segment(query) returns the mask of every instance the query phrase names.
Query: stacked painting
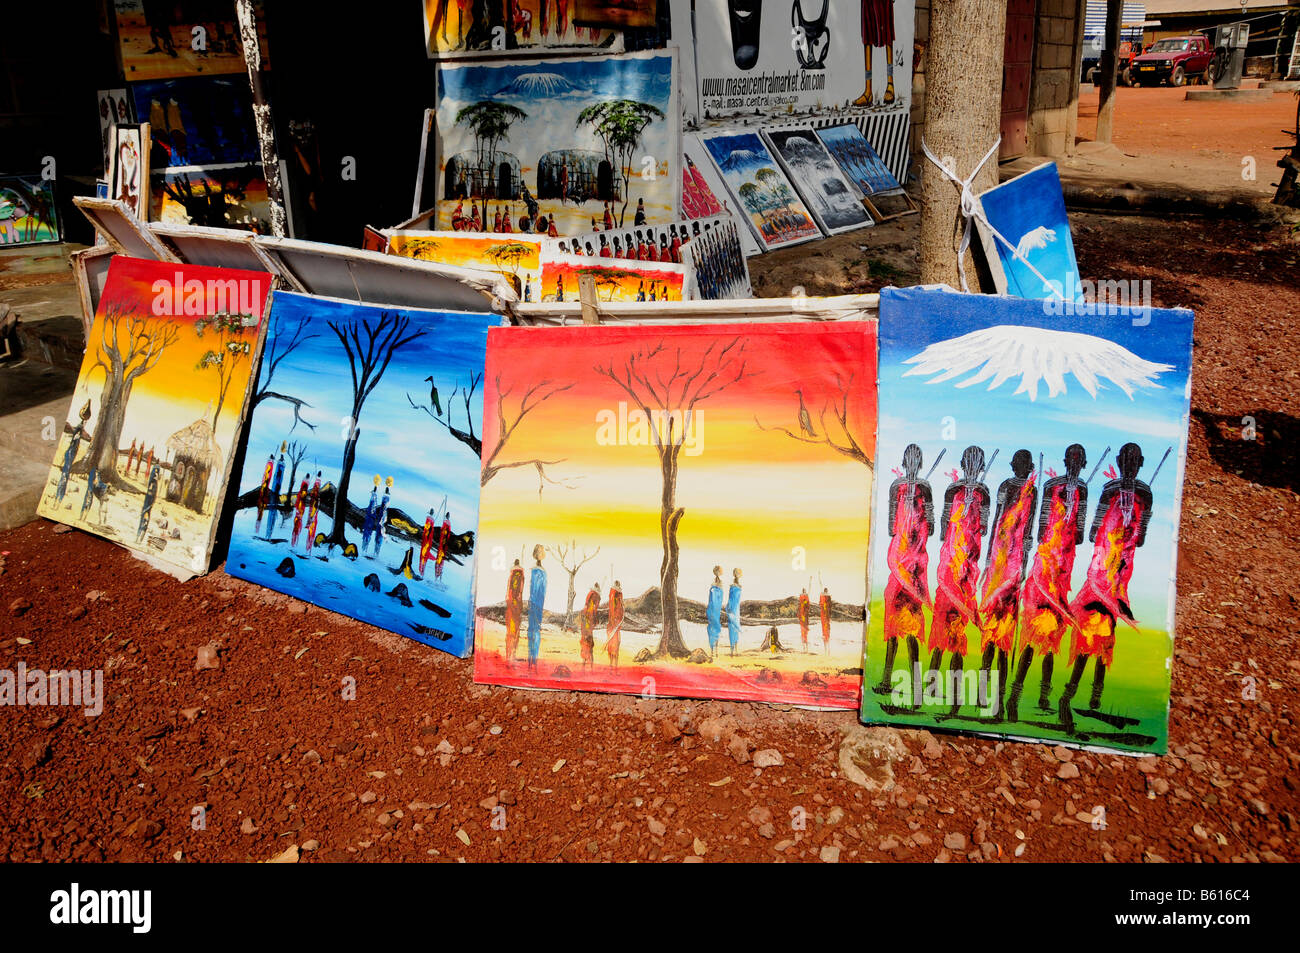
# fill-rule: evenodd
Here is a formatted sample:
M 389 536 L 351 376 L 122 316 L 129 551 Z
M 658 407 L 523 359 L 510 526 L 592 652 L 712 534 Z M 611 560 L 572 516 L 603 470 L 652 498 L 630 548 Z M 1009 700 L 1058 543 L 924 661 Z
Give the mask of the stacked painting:
M 725 183 L 737 208 L 747 221 L 762 250 L 769 251 L 819 238 L 821 233 L 811 214 L 757 132 L 742 131 L 702 135 L 703 144 Z
M 146 261 L 114 256 L 88 337 L 86 353 L 38 512 L 42 516 L 96 533 L 185 575 L 205 572 L 245 411 L 251 378 L 260 356 L 263 310 L 272 280 L 266 273 Z
M 1042 302 L 915 288 L 881 292 L 879 467 L 871 561 L 872 594 L 862 710 L 864 720 L 1155 753 L 1166 749 L 1179 512 L 1187 442 L 1193 319 L 1189 310 L 1123 309 L 1107 314 L 1045 313 Z
M 0 247 L 55 242 L 60 241 L 60 227 L 57 214 L 53 181 L 36 174 L 28 176 L 0 176 Z
M 265 357 L 256 388 L 226 572 L 461 656 L 472 651 L 472 619 L 484 393 L 483 368 L 488 327 L 500 320 L 496 315 L 378 307 L 280 291 L 271 310 Z
M 785 702 L 831 708 L 854 708 L 858 705 L 875 413 L 874 325 L 862 322 L 538 329 L 496 328 L 489 335 L 479 546 L 495 558 L 479 561 L 475 680 L 484 683 L 559 689 Z M 819 492 L 791 496 L 814 473 Z

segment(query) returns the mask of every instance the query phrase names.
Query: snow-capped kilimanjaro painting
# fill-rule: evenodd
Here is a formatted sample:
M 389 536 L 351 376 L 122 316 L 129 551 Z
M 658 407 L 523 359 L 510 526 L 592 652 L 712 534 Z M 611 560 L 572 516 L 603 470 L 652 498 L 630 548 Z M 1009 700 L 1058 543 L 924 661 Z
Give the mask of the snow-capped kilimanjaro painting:
M 1150 753 L 1166 750 L 1179 511 L 1187 443 L 1193 315 L 1182 309 L 1119 310 L 1116 315 L 1052 315 L 1038 301 L 958 293 L 936 287 L 881 291 L 879 340 L 879 419 L 870 580 L 871 602 L 864 663 L 863 720 Z
M 593 231 L 677 222 L 682 183 L 681 112 L 677 90 L 676 49 L 624 54 L 516 61 L 512 58 L 439 63 L 436 121 L 438 156 L 437 220 L 439 229 L 570 236 Z
M 1080 278 L 1058 171 L 1055 163 L 1046 163 L 980 194 L 980 201 L 989 223 L 1011 247 L 996 238 L 982 221 L 976 219 L 982 245 L 998 292 L 1019 297 L 1063 299 L 1073 302 L 1082 301 Z
M 244 469 L 240 478 L 225 572 L 464 657 L 472 651 L 472 616 L 487 328 L 500 322 L 495 315 L 380 307 L 277 291 L 269 317 L 265 357 L 253 396 Z
M 838 165 L 810 127 L 787 127 L 763 130 L 763 136 L 815 218 L 819 227 L 829 235 L 875 224 L 852 187 L 846 180 Z

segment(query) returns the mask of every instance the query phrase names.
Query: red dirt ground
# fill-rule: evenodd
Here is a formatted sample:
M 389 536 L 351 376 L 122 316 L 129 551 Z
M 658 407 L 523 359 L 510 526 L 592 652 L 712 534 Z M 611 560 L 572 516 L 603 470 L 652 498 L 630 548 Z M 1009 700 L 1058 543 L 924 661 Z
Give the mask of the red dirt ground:
M 1291 92 L 1275 92 L 1269 102 L 1206 102 L 1185 100 L 1186 88 L 1160 87 L 1126 87 L 1117 88 L 1112 143 L 1120 149 L 1134 155 L 1174 155 L 1189 152 L 1238 160 L 1244 155 L 1255 155 L 1261 176 L 1274 175 L 1273 166 L 1278 154 L 1273 147 L 1292 143 L 1280 130 L 1295 128 L 1296 100 Z M 1099 95 L 1095 87 L 1085 87 L 1080 96 L 1077 139 L 1094 141 Z
M 1077 215 L 1074 220 L 1082 275 L 1151 278 L 1157 304 L 1186 304 L 1198 310 L 1192 422 L 1184 502 L 1169 756 L 1140 758 L 857 725 L 854 717 L 751 704 L 687 702 L 490 688 L 472 684 L 470 663 L 216 573 L 184 585 L 147 568 L 107 542 L 40 521 L 0 536 L 0 666 L 104 668 L 106 705 L 97 719 L 69 709 L 0 708 L 0 855 L 13 860 L 266 860 L 297 844 L 303 860 L 972 860 L 1263 861 L 1300 859 L 1295 832 L 1300 776 L 1294 721 L 1300 675 L 1295 577 L 1300 380 L 1300 251 L 1283 230 L 1224 223 Z M 211 642 L 219 650 L 219 668 L 195 670 L 196 649 Z M 1241 440 L 1244 416 L 1255 418 L 1257 440 Z M 845 768 L 879 785 L 870 791 L 846 779 Z M 340 697 L 347 677 L 355 678 L 356 700 Z M 839 756 L 845 740 L 857 754 L 849 764 Z

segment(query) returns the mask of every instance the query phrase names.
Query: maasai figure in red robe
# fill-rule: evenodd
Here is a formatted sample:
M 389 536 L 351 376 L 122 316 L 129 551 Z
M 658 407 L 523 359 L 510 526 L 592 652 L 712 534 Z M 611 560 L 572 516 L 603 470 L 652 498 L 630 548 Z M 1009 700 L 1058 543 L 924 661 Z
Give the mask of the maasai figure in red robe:
M 131 446 L 125 466 L 125 472 L 130 473 L 133 461 L 135 460 L 137 453 L 137 445 L 135 440 L 133 440 Z
M 524 573 L 519 559 L 515 559 L 508 581 L 505 616 L 505 657 L 508 662 L 514 662 L 519 639 L 523 602 Z
M 465 226 L 465 219 L 463 211 L 463 200 L 457 203 L 452 215 L 452 228 L 456 231 L 464 230 Z
M 295 548 L 303 525 L 303 520 L 308 494 L 309 478 L 305 476 L 295 497 L 295 513 L 293 529 L 291 539 L 291 548 Z
M 900 638 L 907 644 L 912 690 L 912 708 L 920 705 L 919 645 L 925 630 L 923 607 L 931 606 L 928 584 L 928 539 L 934 531 L 932 491 L 929 481 L 918 476 L 923 460 L 921 448 L 911 443 L 903 452 L 903 470 L 889 488 L 889 524 L 890 540 L 887 551 L 887 563 L 890 574 L 884 593 L 883 632 L 886 645 L 885 662 L 880 681 L 873 689 L 877 694 L 887 695 L 893 692 L 893 668 Z
M 943 652 L 951 653 L 946 689 L 952 700 L 949 717 L 955 717 L 962 703 L 961 678 L 967 647 L 966 625 L 973 621 L 978 627 L 980 619 L 976 596 L 982 540 L 987 531 L 990 499 L 988 488 L 981 480 L 985 469 L 983 449 L 972 445 L 963 452 L 961 460 L 962 477 L 953 481 L 945 492 L 945 502 L 941 522 L 943 538 L 937 567 L 936 590 L 929 640 L 931 678 L 938 678 Z
M 437 548 L 435 562 L 435 579 L 440 581 L 447 555 L 447 549 L 451 534 L 449 510 L 444 514 L 444 518 L 438 533 Z
M 874 48 L 884 48 L 888 79 L 886 91 L 882 99 L 883 104 L 887 105 L 895 101 L 893 77 L 893 48 L 895 33 L 892 0 L 861 0 L 862 35 L 865 51 L 865 89 L 861 96 L 856 99 L 853 104 L 859 106 L 873 105 L 872 76 L 872 53 Z
M 1135 550 L 1144 544 L 1153 503 L 1150 486 L 1136 477 L 1144 461 L 1139 444 L 1126 443 L 1116 455 L 1120 473 L 1103 487 L 1089 534 L 1094 546 L 1084 584 L 1069 607 L 1074 624 L 1070 657 L 1073 669 L 1059 704 L 1061 720 L 1067 731 L 1073 731 L 1072 701 L 1089 658 L 1095 660 L 1089 714 L 1098 717 L 1106 670 L 1112 662 L 1117 621 L 1122 621 L 1136 631 L 1138 627 L 1128 601 L 1128 585 L 1133 571 Z
M 599 583 L 593 583 L 592 588 L 586 597 L 580 620 L 580 653 L 584 671 L 594 668 L 593 654 L 594 648 L 594 634 L 601 600 Z
M 828 590 L 825 586 L 819 600 L 822 635 L 826 654 L 830 654 L 829 645 L 830 641 L 832 601 Z
M 274 471 L 274 454 L 270 454 L 266 464 L 257 500 L 257 514 L 255 524 L 255 534 L 260 531 L 260 526 L 269 496 L 269 487 Z
M 476 232 L 481 231 L 482 221 L 477 204 L 472 204 L 471 209 L 471 215 L 470 220 L 471 230 Z
M 621 639 L 621 627 L 624 616 L 624 600 L 620 582 L 616 579 L 609 594 L 607 623 L 606 628 L 607 640 L 603 648 L 609 659 L 612 670 L 616 672 L 618 667 Z
M 147 454 L 144 468 L 145 474 L 150 474 L 152 471 L 154 456 L 154 451 L 152 447 L 150 447 Z
M 612 214 L 611 205 L 608 201 L 604 203 L 603 221 L 605 230 L 609 230 L 613 228 L 614 222 Z
M 808 652 L 808 638 L 810 607 L 810 602 L 806 587 L 801 592 L 798 602 L 797 616 L 800 629 L 801 639 L 804 653 Z
M 307 529 L 307 536 L 305 542 L 306 553 L 310 555 L 317 533 L 317 527 L 319 511 L 319 503 L 321 479 L 321 473 L 318 471 L 310 493 L 308 510 Z
M 436 525 L 434 517 L 434 511 L 431 507 L 424 523 L 420 540 L 420 557 L 419 572 L 423 576 L 427 562 L 434 551 L 434 543 L 436 532 Z
M 500 210 L 497 210 L 494 216 L 492 230 L 495 234 L 501 232 L 502 223 L 502 219 Z
M 1054 659 L 1072 619 L 1068 607 L 1076 548 L 1083 540 L 1088 496 L 1087 484 L 1079 480 L 1080 471 L 1086 463 L 1086 452 L 1080 444 L 1072 444 L 1065 452 L 1066 476 L 1052 475 L 1044 484 L 1038 526 L 1038 544 L 1022 595 L 1020 655 L 1007 703 L 1007 715 L 1014 721 L 1018 716 L 1018 705 L 1024 681 L 1036 650 L 1042 657 L 1038 709 L 1051 712 L 1049 703 Z
M 1032 456 L 1028 450 L 1022 449 L 1014 453 L 1011 464 L 1014 475 L 1003 482 L 999 487 L 983 582 L 980 629 L 983 654 L 981 662 L 981 684 L 989 697 L 996 694 L 997 702 L 991 713 L 994 718 L 1002 718 L 1002 700 L 1008 684 L 1009 660 L 1014 651 L 1014 641 L 1019 615 L 1020 589 L 1033 537 L 1033 516 L 1037 507 L 1036 475 L 1032 469 Z M 996 652 L 998 672 L 996 686 L 991 680 L 991 667 Z

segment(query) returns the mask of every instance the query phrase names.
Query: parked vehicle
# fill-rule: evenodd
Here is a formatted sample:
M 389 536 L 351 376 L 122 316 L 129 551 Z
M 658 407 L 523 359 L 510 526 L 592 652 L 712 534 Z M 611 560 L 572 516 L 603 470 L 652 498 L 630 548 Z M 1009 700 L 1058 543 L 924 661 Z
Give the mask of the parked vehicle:
M 1117 54 L 1117 83 L 1122 86 L 1131 86 L 1135 84 L 1135 77 L 1132 70 L 1132 63 L 1136 56 L 1140 54 L 1140 44 L 1125 39 L 1120 44 Z M 1086 72 L 1088 81 L 1096 85 L 1099 81 L 1099 57 Z
M 1171 86 L 1180 87 L 1197 78 L 1203 83 L 1208 82 L 1208 70 L 1213 59 L 1214 51 L 1207 37 L 1200 34 L 1160 39 L 1153 43 L 1146 52 L 1133 59 L 1131 69 L 1138 84 L 1144 86 L 1155 85 L 1167 81 Z

